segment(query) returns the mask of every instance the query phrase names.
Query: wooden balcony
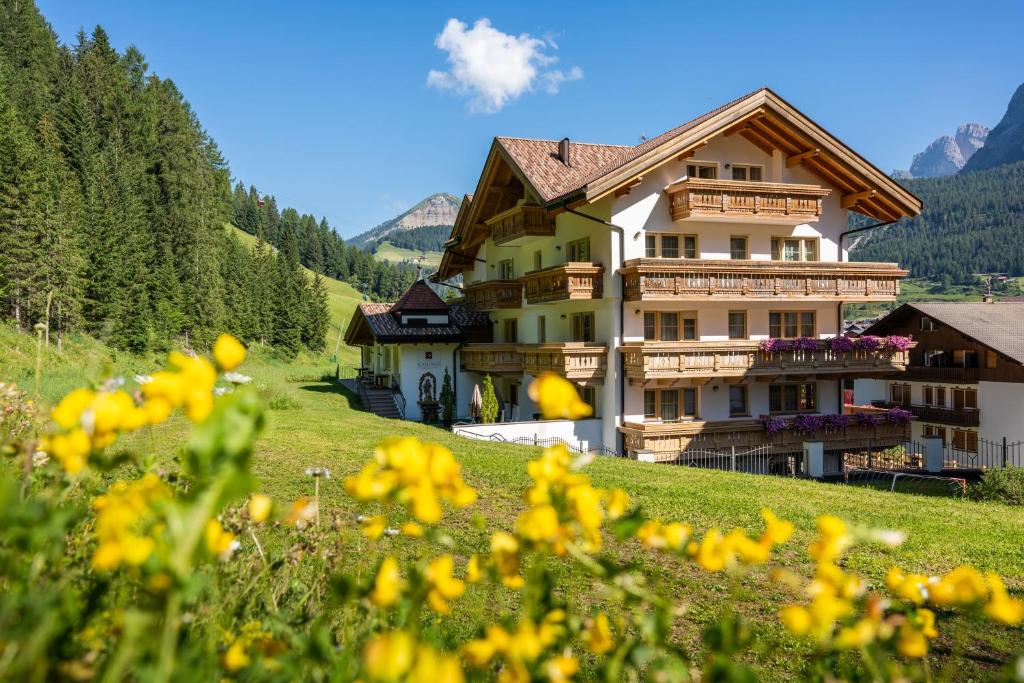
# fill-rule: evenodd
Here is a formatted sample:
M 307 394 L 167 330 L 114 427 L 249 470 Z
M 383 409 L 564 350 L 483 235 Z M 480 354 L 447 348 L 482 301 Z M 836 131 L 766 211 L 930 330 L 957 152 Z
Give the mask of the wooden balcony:
M 889 409 L 898 408 L 910 411 L 916 419 L 924 422 L 973 427 L 980 427 L 980 410 L 975 408 L 954 409 L 936 406 L 905 404 L 899 404 L 888 401 L 873 401 L 872 405 L 880 408 Z
M 522 357 L 519 352 L 516 344 L 495 344 L 483 343 L 479 344 L 468 344 L 462 347 L 459 353 L 463 370 L 491 374 L 522 374 L 523 370 Z
M 689 448 L 712 449 L 748 449 L 768 445 L 773 452 L 801 452 L 804 441 L 822 441 L 826 449 L 863 447 L 870 443 L 874 448 L 899 444 L 909 438 L 909 425 L 882 421 L 878 426 L 852 424 L 844 429 L 818 432 L 812 435 L 803 435 L 791 430 L 784 430 L 773 435 L 768 433 L 757 420 L 710 421 L 692 420 L 676 422 L 626 422 L 619 430 L 624 434 L 625 448 L 632 454 L 642 450 L 653 451 L 657 461 L 677 460 L 680 451 Z
M 957 384 L 975 384 L 979 383 L 980 373 L 979 368 L 956 367 L 936 367 L 915 365 L 907 367 L 905 374 L 899 378 L 903 380 L 933 382 L 943 382 Z
M 812 377 L 822 375 L 833 376 L 851 374 L 862 376 L 900 372 L 906 367 L 908 351 L 862 350 L 838 352 L 825 348 L 814 351 L 797 350 L 766 352 L 760 350 L 758 341 L 737 341 L 713 342 L 690 341 L 682 342 L 626 342 L 620 349 L 625 358 L 625 374 L 631 384 L 643 384 L 660 380 L 692 379 L 699 382 L 717 378 L 753 376 L 767 381 L 786 376 Z
M 553 372 L 573 381 L 600 383 L 606 375 L 607 367 L 607 345 L 591 342 L 561 342 L 553 343 L 519 345 L 519 351 L 522 357 L 522 367 L 525 374 L 535 376 L 545 372 Z
M 600 299 L 603 295 L 603 280 L 604 270 L 603 266 L 590 263 L 570 262 L 564 264 L 526 273 L 521 279 L 524 287 L 527 303 L 535 304 L 558 301 Z
M 466 285 L 463 288 L 465 303 L 480 311 L 488 311 L 500 309 L 515 309 L 521 307 L 522 299 L 522 283 L 517 280 L 490 280 Z
M 490 228 L 492 239 L 496 245 L 512 245 L 520 243 L 530 237 L 553 236 L 555 232 L 555 221 L 543 208 L 535 206 L 521 206 L 512 208 L 495 215 L 484 222 Z
M 751 220 L 768 223 L 795 225 L 815 221 L 821 216 L 823 198 L 830 193 L 829 189 L 811 185 L 688 178 L 668 186 L 665 190 L 670 200 L 671 217 L 673 221 L 692 220 L 712 221 Z
M 725 301 L 760 300 L 814 300 L 831 299 L 847 302 L 892 301 L 900 292 L 899 281 L 909 273 L 890 263 L 802 262 L 751 260 L 694 260 L 641 258 L 626 261 L 619 272 L 623 278 L 624 296 L 627 301 L 705 300 L 709 297 Z

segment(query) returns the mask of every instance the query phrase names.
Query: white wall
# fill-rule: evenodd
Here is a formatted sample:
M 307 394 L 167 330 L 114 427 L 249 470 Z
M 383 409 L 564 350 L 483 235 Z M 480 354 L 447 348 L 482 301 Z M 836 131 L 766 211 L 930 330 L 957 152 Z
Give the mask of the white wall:
M 453 428 L 455 434 L 468 438 L 485 438 L 493 434 L 500 434 L 507 442 L 517 438 L 535 438 L 539 439 L 560 438 L 577 448 L 585 448 L 602 445 L 602 424 L 600 419 L 587 419 L 576 421 L 562 420 L 517 422 L 490 424 L 460 425 Z M 608 446 L 614 448 L 614 443 Z
M 889 399 L 889 391 L 888 387 L 891 381 L 896 380 L 866 379 L 857 378 L 854 382 L 854 405 L 870 405 L 872 401 L 881 401 Z
M 418 402 L 420 379 L 427 373 L 433 374 L 436 381 L 434 396 L 439 402 L 445 369 L 449 371 L 454 381 L 456 374 L 452 361 L 455 344 L 406 344 L 400 346 L 401 352 L 400 366 L 401 368 L 400 387 L 406 402 L 405 418 L 411 420 L 421 420 L 422 416 Z
M 978 397 L 981 423 L 980 434 L 983 438 L 993 441 L 1001 441 L 1004 436 L 1010 444 L 1024 440 L 1024 384 L 1018 383 L 981 381 L 978 386 Z
M 783 300 L 776 302 L 765 301 L 731 302 L 697 300 L 693 301 L 629 302 L 625 306 L 624 335 L 626 341 L 643 341 L 644 311 L 696 312 L 699 341 L 728 341 L 728 311 L 747 311 L 747 336 L 752 340 L 767 339 L 769 330 L 769 314 L 771 310 L 802 311 L 816 311 L 816 324 L 819 337 L 829 337 L 838 335 L 838 305 L 834 302 L 815 302 Z

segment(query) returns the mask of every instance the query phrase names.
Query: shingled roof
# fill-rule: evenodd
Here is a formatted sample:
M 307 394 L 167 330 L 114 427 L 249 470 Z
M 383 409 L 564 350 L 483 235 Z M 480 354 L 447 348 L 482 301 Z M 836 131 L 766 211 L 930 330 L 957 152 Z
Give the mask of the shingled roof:
M 371 302 L 361 302 L 350 322 L 344 339 L 348 345 L 366 345 L 374 342 L 381 343 L 439 343 L 464 341 L 469 339 L 487 341 L 491 328 L 491 323 L 486 313 L 478 312 L 460 303 L 444 304 L 448 311 L 449 325 L 403 326 L 394 313 L 397 303 Z
M 406 291 L 399 300 L 392 305 L 391 312 L 396 313 L 404 311 L 415 312 L 446 312 L 448 308 L 447 304 L 433 291 L 427 283 L 422 280 L 417 280 Z
M 633 147 L 619 145 L 569 142 L 570 165 L 564 165 L 559 156 L 559 141 L 508 137 L 499 137 L 494 138 L 505 151 L 510 159 L 528 179 L 532 187 L 540 194 L 543 201 L 547 202 L 576 190 L 583 186 L 589 178 L 599 173 L 601 169 L 614 166 L 621 162 Z
M 1024 365 L 1024 302 L 998 302 L 944 303 L 911 303 L 905 304 L 866 330 L 863 334 L 879 334 L 884 333 L 913 309 L 934 319 L 992 349 Z

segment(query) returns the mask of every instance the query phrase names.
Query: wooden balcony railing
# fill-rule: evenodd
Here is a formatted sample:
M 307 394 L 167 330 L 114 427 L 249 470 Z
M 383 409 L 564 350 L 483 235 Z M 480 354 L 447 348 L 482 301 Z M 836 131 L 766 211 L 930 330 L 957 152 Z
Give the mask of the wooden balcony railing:
M 590 263 L 570 262 L 564 264 L 526 273 L 521 279 L 524 287 L 527 303 L 534 304 L 555 301 L 599 299 L 603 297 L 603 266 Z
M 961 384 L 975 384 L 979 382 L 980 374 L 979 368 L 953 367 L 937 367 L 915 365 L 907 367 L 906 372 L 900 379 L 915 381 L 947 382 Z
M 825 348 L 814 351 L 797 350 L 762 352 L 757 341 L 699 342 L 646 342 L 626 342 L 620 349 L 625 358 L 625 376 L 635 385 L 654 379 L 691 379 L 725 377 L 836 374 L 868 374 L 898 372 L 906 367 L 908 351 L 862 350 L 839 352 Z
M 706 299 L 708 296 L 725 300 L 766 299 L 833 299 L 847 301 L 892 301 L 900 292 L 899 281 L 909 273 L 890 263 L 804 262 L 746 260 L 694 260 L 641 258 L 626 261 L 619 271 L 623 278 L 624 296 L 627 301 Z
M 831 190 L 814 185 L 810 185 L 687 178 L 672 184 L 665 189 L 670 199 L 672 221 L 692 219 L 750 219 L 787 224 L 796 224 L 817 220 L 822 211 L 822 200 Z
M 606 376 L 608 347 L 604 344 L 589 342 L 561 342 L 537 344 L 519 345 L 519 351 L 522 355 L 523 373 L 535 376 L 547 371 L 553 372 L 571 380 L 580 381 L 588 381 L 601 380 Z
M 910 411 L 916 419 L 927 422 L 961 426 L 976 427 L 980 426 L 980 409 L 955 409 L 935 406 L 898 404 L 888 401 L 872 401 L 874 406 L 886 409 L 898 408 Z
M 491 230 L 491 237 L 496 245 L 511 244 L 524 238 L 536 236 L 553 236 L 555 232 L 555 222 L 543 208 L 535 206 L 522 206 L 509 209 L 496 215 L 484 222 Z
M 521 307 L 522 299 L 522 283 L 517 280 L 491 280 L 464 285 L 464 302 L 479 311 L 487 311 L 499 309 L 512 309 Z
M 625 447 L 632 455 L 641 450 L 654 451 L 655 459 L 663 461 L 678 459 L 680 451 L 689 448 L 712 449 L 746 449 L 769 445 L 774 452 L 800 452 L 804 441 L 822 441 L 826 449 L 862 447 L 871 444 L 873 448 L 899 444 L 909 438 L 909 425 L 883 422 L 875 426 L 856 423 L 834 431 L 821 431 L 809 436 L 790 430 L 769 434 L 757 420 L 741 420 L 712 422 L 693 420 L 677 422 L 627 422 L 619 429 L 624 435 Z
M 460 351 L 461 364 L 465 370 L 482 373 L 501 374 L 521 374 L 523 370 L 522 357 L 519 352 L 517 344 L 496 344 L 483 343 L 479 344 L 468 344 L 462 347 Z

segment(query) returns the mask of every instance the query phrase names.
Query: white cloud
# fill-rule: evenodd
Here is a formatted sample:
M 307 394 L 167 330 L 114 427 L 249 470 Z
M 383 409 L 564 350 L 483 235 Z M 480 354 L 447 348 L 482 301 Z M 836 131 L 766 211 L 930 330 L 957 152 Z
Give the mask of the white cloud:
M 453 18 L 448 20 L 443 31 L 435 38 L 435 45 L 448 53 L 447 60 L 450 65 L 449 71 L 429 70 L 427 84 L 442 90 L 448 90 L 469 98 L 470 111 L 492 113 L 498 111 L 510 101 L 538 87 L 550 94 L 556 94 L 563 83 L 583 79 L 583 70 L 576 65 L 565 71 L 557 69 L 544 70 L 557 62 L 557 58 L 546 53 L 545 49 L 558 49 L 553 40 L 536 38 L 525 33 L 515 36 L 501 32 L 493 27 L 487 18 L 478 19 L 470 29 L 465 23 Z

